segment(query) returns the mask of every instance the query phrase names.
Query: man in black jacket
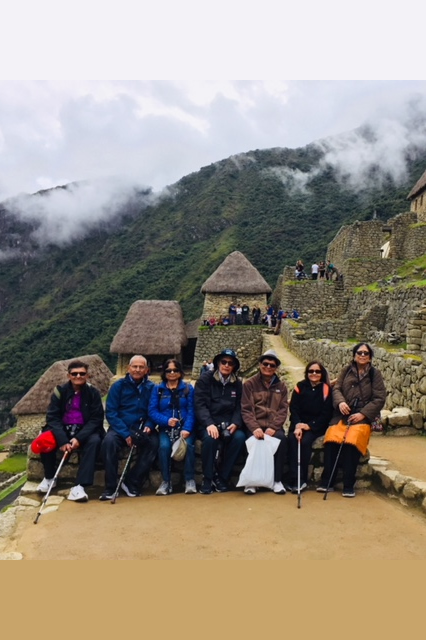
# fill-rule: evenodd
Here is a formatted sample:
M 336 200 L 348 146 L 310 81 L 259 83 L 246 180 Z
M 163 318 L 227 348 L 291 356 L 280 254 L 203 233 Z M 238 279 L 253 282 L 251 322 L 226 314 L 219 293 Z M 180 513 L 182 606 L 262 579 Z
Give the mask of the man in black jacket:
M 228 483 L 235 463 L 244 445 L 246 436 L 243 430 L 243 422 L 241 416 L 241 405 L 242 383 L 237 377 L 237 372 L 240 366 L 239 361 L 234 351 L 230 349 L 225 349 L 213 359 L 214 370 L 202 374 L 195 385 L 194 400 L 196 420 L 198 425 L 199 437 L 202 442 L 201 452 L 203 475 L 203 481 L 199 493 L 210 494 L 215 490 L 219 492 L 229 491 Z M 221 459 L 215 470 L 215 460 L 221 449 Z
M 45 430 L 51 430 L 56 438 L 57 446 L 62 453 L 78 451 L 79 457 L 79 466 L 77 474 L 76 485 L 71 488 L 68 499 L 73 501 L 84 502 L 88 500 L 88 495 L 83 488 L 93 484 L 95 464 L 104 432 L 103 424 L 104 412 L 100 392 L 87 382 L 88 372 L 88 365 L 81 361 L 75 360 L 68 365 L 68 383 L 55 387 L 47 412 Z M 44 469 L 44 478 L 38 487 L 38 492 L 47 493 L 53 481 L 56 464 L 56 450 L 49 453 L 40 453 Z

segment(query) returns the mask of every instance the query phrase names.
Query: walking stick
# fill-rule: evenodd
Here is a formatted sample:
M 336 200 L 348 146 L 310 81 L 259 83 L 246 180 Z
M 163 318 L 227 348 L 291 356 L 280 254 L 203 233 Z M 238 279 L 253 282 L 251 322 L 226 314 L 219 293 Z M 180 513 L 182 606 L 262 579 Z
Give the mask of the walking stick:
M 115 504 L 117 496 L 118 496 L 119 490 L 123 481 L 128 467 L 130 463 L 133 452 L 136 446 L 133 442 L 132 438 L 132 445 L 122 473 L 119 480 L 115 491 L 113 495 L 111 500 L 111 504 Z M 137 430 L 136 434 L 140 433 L 141 429 L 144 427 L 144 423 L 145 422 L 141 421 Z
M 298 491 L 297 508 L 301 509 L 301 489 L 300 491 L 301 484 L 300 480 L 301 470 L 301 439 L 298 439 L 298 450 L 297 454 L 298 472 L 297 483 L 298 481 Z
M 54 487 L 56 481 L 60 471 L 62 467 L 69 452 L 65 451 L 63 456 L 58 467 L 56 472 L 42 502 L 39 510 L 34 521 L 34 524 L 37 524 L 39 518 L 44 507 L 53 487 Z
M 346 438 L 350 426 L 348 423 L 343 437 L 342 442 L 340 445 L 336 458 L 331 475 L 330 475 L 328 483 L 324 495 L 323 500 L 326 500 L 328 492 L 330 487 L 331 481 L 334 475 L 336 469 L 343 445 L 344 445 Z

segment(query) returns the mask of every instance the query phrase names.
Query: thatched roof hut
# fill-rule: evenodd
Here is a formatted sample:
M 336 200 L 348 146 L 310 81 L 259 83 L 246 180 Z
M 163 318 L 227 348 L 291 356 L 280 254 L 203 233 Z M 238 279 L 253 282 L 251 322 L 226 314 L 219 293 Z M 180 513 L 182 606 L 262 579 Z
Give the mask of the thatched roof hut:
M 208 279 L 204 283 L 200 289 L 203 294 L 209 293 L 218 294 L 270 294 L 272 289 L 258 271 L 240 251 L 235 251 L 230 254 L 225 259 Z
M 98 355 L 85 355 L 56 362 L 49 367 L 39 379 L 12 409 L 12 413 L 16 415 L 31 414 L 45 414 L 50 401 L 51 395 L 55 386 L 67 382 L 67 370 L 68 364 L 74 360 L 80 360 L 86 363 L 89 368 L 89 382 L 92 384 L 100 391 L 101 395 L 105 395 L 108 391 L 113 374 L 103 361 Z
M 188 340 L 193 339 L 198 337 L 198 330 L 200 326 L 202 323 L 202 318 L 199 318 L 189 322 L 185 325 L 185 330 Z
M 122 324 L 114 337 L 110 347 L 110 352 L 118 354 L 141 354 L 146 356 L 179 354 L 187 342 L 187 337 L 181 307 L 177 301 L 152 300 L 138 300 L 132 304 Z

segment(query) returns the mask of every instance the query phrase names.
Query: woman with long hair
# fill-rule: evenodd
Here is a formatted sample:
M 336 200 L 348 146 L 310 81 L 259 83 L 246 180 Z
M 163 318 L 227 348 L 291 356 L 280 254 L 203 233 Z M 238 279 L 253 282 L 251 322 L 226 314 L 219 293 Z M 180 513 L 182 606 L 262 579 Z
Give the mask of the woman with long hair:
M 353 346 L 351 363 L 342 369 L 333 387 L 333 402 L 334 412 L 331 422 L 324 439 L 324 469 L 321 479 L 321 484 L 316 490 L 320 492 L 333 491 L 337 473 L 337 456 L 343 470 L 343 497 L 351 498 L 355 497 L 355 491 L 356 471 L 360 456 L 366 454 L 371 431 L 371 423 L 379 414 L 385 403 L 386 397 L 386 390 L 382 376 L 379 370 L 372 366 L 373 351 L 369 344 L 363 342 Z
M 300 491 L 306 490 L 308 483 L 308 469 L 314 441 L 325 433 L 332 415 L 332 395 L 327 372 L 323 365 L 317 360 L 313 360 L 306 365 L 304 379 L 297 383 L 293 390 L 290 402 L 290 423 L 288 440 L 289 444 L 289 470 L 290 484 L 289 489 L 295 494 L 298 490 L 298 450 L 300 441 Z

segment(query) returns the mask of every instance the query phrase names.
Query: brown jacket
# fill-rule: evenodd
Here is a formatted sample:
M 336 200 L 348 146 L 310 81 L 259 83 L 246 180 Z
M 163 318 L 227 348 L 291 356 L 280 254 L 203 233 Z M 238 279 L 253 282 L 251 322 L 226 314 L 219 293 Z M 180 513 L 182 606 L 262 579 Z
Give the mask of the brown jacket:
M 243 386 L 241 406 L 243 420 L 248 430 L 252 433 L 259 427 L 266 431 L 267 427 L 277 431 L 282 429 L 287 416 L 288 408 L 288 394 L 286 385 L 275 375 L 269 388 L 263 381 L 259 372 L 244 383 Z
M 373 367 L 371 373 L 368 371 L 359 381 L 355 364 L 344 367 L 341 371 L 333 388 L 333 400 L 334 414 L 330 424 L 336 424 L 343 417 L 338 407 L 341 402 L 346 402 L 349 406 L 353 407 L 355 400 L 357 399 L 356 411 L 364 414 L 366 418 L 366 422 L 371 423 L 379 414 L 385 403 L 386 397 L 386 390 L 382 375 L 379 370 Z

